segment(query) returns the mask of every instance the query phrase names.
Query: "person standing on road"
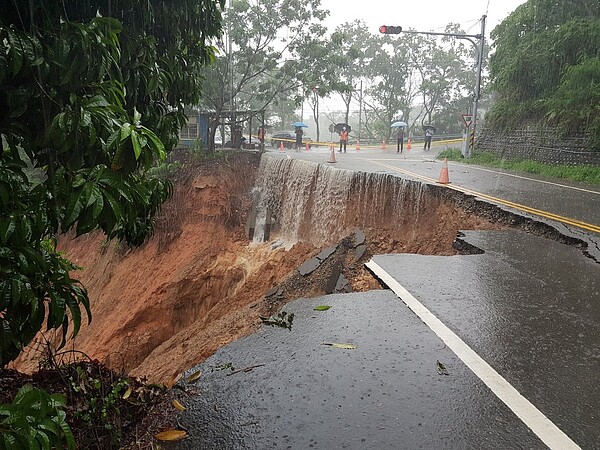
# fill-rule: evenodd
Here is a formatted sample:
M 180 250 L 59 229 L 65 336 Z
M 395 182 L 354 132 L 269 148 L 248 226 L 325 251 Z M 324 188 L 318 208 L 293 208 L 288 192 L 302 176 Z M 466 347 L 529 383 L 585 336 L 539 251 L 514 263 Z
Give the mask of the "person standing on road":
M 425 133 L 424 150 L 430 150 L 433 133 L 433 129 L 431 128 L 426 128 Z
M 239 125 L 233 125 L 232 128 L 232 144 L 233 148 L 238 149 L 240 149 L 242 145 L 242 127 Z
M 347 145 L 348 137 L 348 132 L 346 127 L 343 127 L 340 133 L 340 145 L 339 152 L 341 153 L 343 147 L 343 151 L 345 154 Z
M 397 136 L 397 153 L 402 153 L 403 151 L 404 130 L 404 128 L 402 127 L 398 127 Z
M 299 150 L 301 148 L 302 144 L 302 140 L 303 132 L 302 127 L 296 127 L 295 129 L 295 133 L 296 139 L 295 144 L 296 150 Z

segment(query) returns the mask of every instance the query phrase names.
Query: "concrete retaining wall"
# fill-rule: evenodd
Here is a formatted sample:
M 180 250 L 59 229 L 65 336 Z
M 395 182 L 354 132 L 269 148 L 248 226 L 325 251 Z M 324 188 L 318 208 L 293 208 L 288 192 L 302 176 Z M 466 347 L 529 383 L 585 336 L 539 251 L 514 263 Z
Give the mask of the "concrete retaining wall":
M 600 149 L 594 148 L 591 143 L 591 134 L 586 134 L 575 137 L 561 137 L 556 129 L 548 128 L 527 127 L 514 130 L 508 133 L 501 133 L 484 128 L 476 141 L 475 152 L 489 152 L 506 159 L 528 159 L 549 164 L 584 165 L 600 166 Z

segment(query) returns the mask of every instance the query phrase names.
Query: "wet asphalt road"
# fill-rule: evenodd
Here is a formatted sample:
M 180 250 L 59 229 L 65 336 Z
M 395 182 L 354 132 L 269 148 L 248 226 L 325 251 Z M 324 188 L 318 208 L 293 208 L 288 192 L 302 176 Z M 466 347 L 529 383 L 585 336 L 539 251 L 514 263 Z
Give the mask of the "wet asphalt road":
M 265 328 L 248 338 L 227 346 L 200 366 L 204 374 L 196 384 L 202 393 L 189 403 L 190 409 L 184 413 L 181 423 L 193 434 L 176 448 L 185 449 L 347 449 L 520 448 L 543 448 L 542 444 L 509 410 L 489 393 L 484 385 L 390 291 L 381 291 L 364 294 L 332 295 L 324 299 L 300 300 L 286 306 L 285 310 L 296 314 L 292 330 Z M 240 368 L 258 364 L 266 364 L 249 372 L 228 376 L 226 371 L 209 372 L 211 368 L 228 363 Z M 325 342 L 354 343 L 356 350 L 344 350 L 321 345 Z M 311 308 L 323 303 L 333 306 L 329 311 L 317 313 Z M 436 364 L 438 360 L 448 369 L 450 375 L 439 375 Z
M 393 292 L 387 290 L 299 300 L 287 305 L 284 311 L 296 313 L 292 330 L 264 326 L 252 336 L 224 347 L 195 370 L 203 370 L 203 375 L 193 384 L 201 393 L 194 397 L 181 396 L 188 409 L 181 417 L 181 423 L 192 435 L 176 447 L 180 449 L 264 449 L 274 448 L 371 449 L 535 449 L 547 447 Z M 466 241 L 485 250 L 486 254 L 462 256 L 382 255 L 372 259 L 417 298 L 581 448 L 600 448 L 600 430 L 598 370 L 600 366 L 600 316 L 598 306 L 600 294 L 600 265 L 581 257 L 577 249 L 522 233 L 523 232 L 467 232 Z M 236 369 L 264 363 L 251 371 L 232 374 L 230 369 L 214 370 L 219 366 L 230 363 Z M 353 344 L 358 348 L 348 351 L 323 345 L 330 342 Z M 316 305 L 331 305 L 331 310 L 320 312 L 312 310 Z M 437 360 L 445 366 L 449 375 L 439 374 Z
M 501 231 L 497 232 L 466 232 L 466 241 L 486 251 L 481 255 L 444 257 L 413 255 L 393 255 L 377 256 L 372 259 L 415 296 L 566 434 L 583 448 L 600 448 L 600 388 L 598 372 L 600 368 L 600 265 L 587 258 L 583 258 L 575 248 L 519 232 Z
M 190 431 L 190 437 L 173 447 L 179 449 L 347 448 L 354 449 L 542 449 L 550 439 L 543 429 L 533 432 L 478 376 L 391 290 L 299 300 L 283 308 L 296 314 L 292 331 L 264 326 L 252 336 L 224 347 L 195 370 L 203 370 L 203 375 L 190 385 L 199 390 L 199 396 L 180 394 L 188 409 L 180 416 L 181 425 Z M 600 449 L 600 383 L 600 265 L 573 247 L 514 231 L 494 232 L 466 232 L 466 241 L 485 250 L 485 254 L 464 256 L 380 255 L 372 261 L 417 299 L 532 404 L 575 448 Z M 338 155 L 336 167 L 365 170 L 365 161 Z M 249 372 L 231 373 L 231 369 L 215 370 L 228 362 L 237 369 L 264 363 Z M 350 343 L 358 347 L 352 350 L 329 347 L 326 342 Z M 438 171 L 441 163 L 415 160 L 416 164 Z M 303 159 L 322 158 L 325 153 L 307 152 Z M 447 368 L 449 375 L 439 374 L 437 360 Z M 325 304 L 333 308 L 319 313 L 312 308 Z M 596 194 L 577 191 L 594 200 Z M 587 233 L 591 242 L 597 242 L 597 236 Z M 580 220 L 596 220 L 593 213 Z M 570 448 L 560 444 L 550 448 Z

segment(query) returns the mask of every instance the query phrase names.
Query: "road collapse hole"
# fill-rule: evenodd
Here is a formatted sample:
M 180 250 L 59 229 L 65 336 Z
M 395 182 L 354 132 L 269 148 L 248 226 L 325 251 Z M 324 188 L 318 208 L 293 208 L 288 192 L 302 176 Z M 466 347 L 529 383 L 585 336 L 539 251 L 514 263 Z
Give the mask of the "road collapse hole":
M 107 243 L 101 234 L 61 238 L 59 248 L 85 270 L 76 274 L 89 291 L 93 315 L 92 323 L 83 326 L 72 347 L 119 370 L 160 382 L 166 382 L 212 354 L 222 346 L 254 331 L 260 324 L 259 316 L 270 316 L 290 300 L 336 292 L 363 291 L 382 288 L 363 266 L 373 254 L 404 252 L 435 255 L 447 255 L 478 250 L 455 247 L 459 230 L 493 230 L 505 227 L 536 228 L 532 222 L 443 187 L 426 185 L 379 173 L 358 173 L 271 154 L 236 153 L 227 159 L 196 163 L 183 159 L 182 169 L 170 175 L 174 182 L 174 195 L 161 211 L 152 237 L 140 248 L 127 248 L 113 242 Z M 33 344 L 16 363 L 20 370 L 35 370 L 39 356 Z

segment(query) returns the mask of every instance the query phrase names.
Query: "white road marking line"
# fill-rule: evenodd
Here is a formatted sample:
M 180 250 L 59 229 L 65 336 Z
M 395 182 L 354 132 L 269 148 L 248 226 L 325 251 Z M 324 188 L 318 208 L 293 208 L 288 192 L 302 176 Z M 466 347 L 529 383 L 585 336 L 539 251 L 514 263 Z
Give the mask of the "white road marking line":
M 391 276 L 371 259 L 366 266 L 390 288 L 436 335 L 442 339 L 445 343 L 490 389 L 504 403 L 551 449 L 564 450 L 581 448 L 573 441 L 487 363 L 473 350 Z

